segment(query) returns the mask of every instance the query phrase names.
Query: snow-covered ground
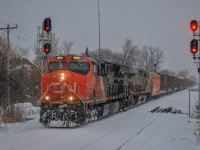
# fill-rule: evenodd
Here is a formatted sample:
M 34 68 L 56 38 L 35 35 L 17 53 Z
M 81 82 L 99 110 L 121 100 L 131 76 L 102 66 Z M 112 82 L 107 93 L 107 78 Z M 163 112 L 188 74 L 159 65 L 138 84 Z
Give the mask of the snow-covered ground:
M 144 150 L 200 150 L 200 144 L 194 134 L 194 131 L 196 127 L 196 119 L 188 117 L 188 89 L 174 94 L 157 99 L 124 112 L 119 113 L 95 122 L 76 128 L 46 128 L 41 126 L 38 122 L 38 118 L 24 123 L 19 123 L 11 125 L 9 129 L 5 132 L 0 133 L 0 150 L 73 150 Z M 160 113 L 152 113 L 149 111 L 159 106 L 163 108 L 172 107 L 176 109 L 180 109 L 184 114 Z M 193 106 L 198 97 L 198 93 L 194 92 L 191 95 L 191 108 Z

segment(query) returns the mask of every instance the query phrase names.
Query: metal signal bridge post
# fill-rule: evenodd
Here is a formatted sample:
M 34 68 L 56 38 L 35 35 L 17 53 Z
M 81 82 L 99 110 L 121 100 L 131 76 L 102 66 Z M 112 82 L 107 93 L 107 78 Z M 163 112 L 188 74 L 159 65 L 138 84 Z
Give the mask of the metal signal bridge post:
M 190 23 L 190 28 L 193 33 L 194 38 L 193 40 L 191 40 L 190 46 L 190 50 L 193 55 L 194 63 L 196 63 L 198 68 L 199 79 L 199 83 L 198 88 L 199 86 L 198 92 L 199 90 L 199 96 L 198 107 L 200 107 L 200 52 L 199 48 L 200 46 L 200 26 L 199 26 L 197 21 L 196 20 L 192 20 Z M 194 32 L 199 28 L 199 32 L 198 33 Z M 196 54 L 199 50 L 199 53 L 198 53 L 199 55 L 197 55 Z M 196 38 L 194 37 L 198 37 L 198 39 L 195 39 Z M 200 25 L 200 22 L 199 23 Z

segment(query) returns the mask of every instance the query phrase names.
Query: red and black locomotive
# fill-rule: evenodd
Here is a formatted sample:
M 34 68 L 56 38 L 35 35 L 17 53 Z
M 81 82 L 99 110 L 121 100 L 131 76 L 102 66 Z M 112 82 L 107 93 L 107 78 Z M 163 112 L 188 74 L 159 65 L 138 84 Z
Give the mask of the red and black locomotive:
M 41 104 L 40 121 L 44 126 L 48 126 L 52 122 L 56 121 L 62 123 L 58 126 L 68 127 L 72 125 L 79 125 L 83 123 L 101 118 L 132 106 L 138 103 L 145 102 L 147 99 L 160 96 L 161 80 L 161 75 L 140 69 L 136 69 L 104 61 L 98 62 L 90 58 L 84 56 L 70 55 L 65 56 L 56 56 L 48 60 L 47 67 L 47 72 L 42 77 L 42 97 Z

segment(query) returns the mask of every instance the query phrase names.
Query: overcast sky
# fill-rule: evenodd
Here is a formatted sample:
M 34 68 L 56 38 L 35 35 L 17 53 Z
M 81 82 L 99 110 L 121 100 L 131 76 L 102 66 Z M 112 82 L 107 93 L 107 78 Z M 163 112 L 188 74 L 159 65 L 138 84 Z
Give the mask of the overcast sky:
M 192 56 L 189 50 L 190 41 L 193 37 L 189 28 L 190 20 L 195 19 L 200 20 L 200 0 L 100 0 L 101 22 L 101 47 L 110 49 L 114 52 L 118 52 L 122 51 L 122 45 L 125 39 L 128 38 L 133 40 L 134 44 L 140 47 L 147 45 L 148 46 L 159 46 L 164 51 L 165 61 L 162 69 L 166 68 L 175 71 L 186 69 L 194 73 L 198 72 L 196 66 L 193 62 Z M 59 37 L 61 42 L 64 40 L 72 41 L 74 44 L 72 48 L 72 53 L 82 53 L 88 46 L 90 51 L 98 48 L 98 27 L 97 0 L 0 0 L 0 27 L 5 27 L 5 23 L 12 23 L 17 24 L 36 35 L 37 30 L 37 26 L 40 26 L 44 18 L 51 17 L 52 21 L 53 30 L 58 38 Z M 31 38 L 22 34 L 18 31 L 13 30 L 11 36 L 12 43 L 17 44 L 21 46 L 32 46 L 35 41 Z M 0 31 L 0 36 L 6 36 L 3 31 Z M 20 28 L 24 33 L 29 34 L 24 29 Z M 16 35 L 21 36 L 20 40 L 17 40 Z

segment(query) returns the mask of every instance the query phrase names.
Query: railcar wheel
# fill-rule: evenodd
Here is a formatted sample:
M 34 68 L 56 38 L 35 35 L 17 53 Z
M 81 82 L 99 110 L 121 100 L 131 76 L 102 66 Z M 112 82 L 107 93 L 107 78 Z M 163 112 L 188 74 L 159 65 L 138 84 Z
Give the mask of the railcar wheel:
M 98 112 L 96 108 L 91 108 L 88 113 L 87 118 L 86 116 L 87 119 L 86 120 L 87 122 L 91 122 L 97 120 L 98 116 Z

